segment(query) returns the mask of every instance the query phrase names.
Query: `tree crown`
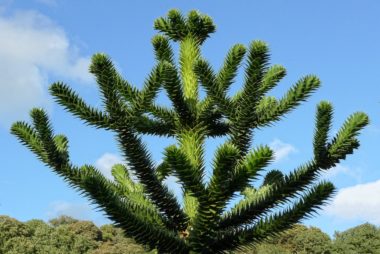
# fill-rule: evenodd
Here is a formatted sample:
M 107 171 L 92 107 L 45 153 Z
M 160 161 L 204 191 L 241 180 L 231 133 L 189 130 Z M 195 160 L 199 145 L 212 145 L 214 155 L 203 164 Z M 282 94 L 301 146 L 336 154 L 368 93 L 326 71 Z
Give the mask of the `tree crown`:
M 360 145 L 357 136 L 362 128 L 368 124 L 368 118 L 362 111 L 352 114 L 333 138 L 329 138 L 333 111 L 331 103 L 324 101 L 317 106 L 315 132 L 313 142 L 314 157 L 286 175 L 278 170 L 264 171 L 273 159 L 273 151 L 266 145 L 252 145 L 252 136 L 255 130 L 275 123 L 309 97 L 321 84 L 315 75 L 307 75 L 299 79 L 281 99 L 266 95 L 286 74 L 285 68 L 279 65 L 269 66 L 268 46 L 263 41 L 254 41 L 247 47 L 238 43 L 230 49 L 220 70 L 215 72 L 210 64 L 201 55 L 201 46 L 215 29 L 211 18 L 192 10 L 186 17 L 176 10 L 171 10 L 166 17 L 157 19 L 154 26 L 160 33 L 153 38 L 152 42 L 157 62 L 140 90 L 133 86 L 118 73 L 109 57 L 104 54 L 94 54 L 89 71 L 96 77 L 105 109 L 101 110 L 89 105 L 67 85 L 60 82 L 54 83 L 49 90 L 61 106 L 90 125 L 113 131 L 127 160 L 129 165 L 115 165 L 112 170 L 114 181 L 108 180 L 92 165 L 75 166 L 71 163 L 68 151 L 68 139 L 63 135 L 55 135 L 47 115 L 41 108 L 30 111 L 33 125 L 23 122 L 16 122 L 12 127 L 12 132 L 47 165 L 101 208 L 128 236 L 161 252 L 180 253 L 217 253 L 235 249 L 244 249 L 284 230 L 316 212 L 334 193 L 334 186 L 329 182 L 317 180 L 321 172 L 334 166 Z M 141 138 L 143 134 L 173 137 L 178 141 L 165 149 L 162 163 L 156 166 Z M 204 143 L 207 137 L 226 137 L 226 142 L 217 149 L 212 164 L 212 174 L 209 182 L 205 183 Z M 169 175 L 174 175 L 182 185 L 184 200 L 182 206 L 162 181 Z M 245 71 L 244 80 L 241 90 L 231 97 L 228 92 L 244 60 Z M 161 106 L 154 101 L 161 87 L 165 90 L 172 104 L 172 108 Z M 239 192 L 244 196 L 231 210 L 226 210 L 227 203 Z M 179 61 L 176 63 L 170 41 L 179 43 Z M 253 181 L 265 174 L 263 185 L 254 187 Z M 205 89 L 207 95 L 202 100 L 199 96 L 199 85 Z M 135 174 L 139 181 L 131 179 L 129 170 Z

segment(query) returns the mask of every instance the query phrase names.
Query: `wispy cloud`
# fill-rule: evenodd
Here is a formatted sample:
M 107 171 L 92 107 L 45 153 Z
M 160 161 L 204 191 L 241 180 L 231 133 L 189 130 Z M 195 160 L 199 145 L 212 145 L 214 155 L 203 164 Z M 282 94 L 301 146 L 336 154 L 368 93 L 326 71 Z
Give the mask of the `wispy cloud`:
M 350 167 L 341 165 L 342 164 L 339 164 L 335 166 L 336 167 L 330 169 L 322 174 L 322 178 L 328 180 L 330 180 L 336 178 L 337 176 L 344 175 L 355 180 L 357 182 L 355 183 L 360 183 L 362 180 L 362 174 L 360 169 L 354 169 Z
M 292 145 L 284 142 L 279 139 L 274 139 L 269 145 L 270 148 L 274 151 L 275 155 L 275 162 L 278 162 L 287 158 L 291 154 L 297 152 L 297 149 Z
M 38 3 L 43 4 L 49 6 L 53 6 L 51 7 L 56 6 L 57 6 L 58 2 L 58 0 L 34 0 Z
M 46 214 L 48 219 L 52 219 L 60 216 L 63 215 L 71 216 L 71 217 L 82 220 L 86 220 L 90 219 L 93 212 L 92 212 L 91 208 L 88 204 L 80 203 L 72 203 L 64 201 L 54 201 L 56 202 L 51 203 Z
M 63 30 L 55 24 L 47 17 L 37 12 L 31 11 L 20 11 L 8 16 L 0 12 L 0 32 L 1 36 L 0 45 L 0 117 L 2 125 L 7 125 L 17 119 L 24 118 L 29 111 L 31 107 L 37 107 L 49 105 L 46 93 L 46 87 L 50 75 L 55 75 L 60 76 L 66 79 L 72 79 L 84 83 L 90 82 L 93 78 L 88 74 L 89 57 L 81 56 L 77 47 L 71 43 Z
M 45 215 L 47 220 L 53 219 L 63 215 L 69 216 L 79 220 L 92 220 L 95 224 L 99 226 L 112 223 L 109 219 L 107 219 L 103 212 L 99 208 L 94 209 L 94 206 L 86 202 L 80 203 L 76 203 L 59 200 L 54 202 L 50 203 L 47 211 Z
M 338 218 L 343 219 L 353 220 L 358 219 L 378 224 L 380 223 L 380 180 L 364 184 L 360 184 L 350 187 L 340 189 L 338 193 L 330 204 L 324 209 L 327 214 Z
M 110 153 L 104 153 L 100 158 L 96 160 L 95 164 L 96 168 L 97 168 L 101 171 L 104 176 L 111 180 L 113 180 L 113 177 L 111 172 L 112 168 L 113 165 L 117 164 L 121 164 L 123 163 L 122 159 L 118 156 Z

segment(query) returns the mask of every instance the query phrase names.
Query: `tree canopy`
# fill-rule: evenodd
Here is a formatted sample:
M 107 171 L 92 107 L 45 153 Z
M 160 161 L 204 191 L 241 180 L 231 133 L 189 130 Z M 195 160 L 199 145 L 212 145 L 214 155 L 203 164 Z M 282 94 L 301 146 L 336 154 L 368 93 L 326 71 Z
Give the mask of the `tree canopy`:
M 334 236 L 335 238 L 334 252 L 343 254 L 351 254 L 358 253 L 356 254 L 373 253 L 380 253 L 380 228 L 368 223 L 354 227 L 350 229 L 343 232 L 336 232 Z
M 114 165 L 113 170 L 114 182 L 108 179 L 97 169 L 90 165 L 77 166 L 70 161 L 67 136 L 55 134 L 47 114 L 43 109 L 33 109 L 31 113 L 32 123 L 16 122 L 12 127 L 12 133 L 44 163 L 71 185 L 99 206 L 112 221 L 124 231 L 125 235 L 150 248 L 166 253 L 220 253 L 233 250 L 248 250 L 269 237 L 273 237 L 314 213 L 333 195 L 335 189 L 332 183 L 319 180 L 320 173 L 333 167 L 359 147 L 358 135 L 361 129 L 368 124 L 368 116 L 362 112 L 356 112 L 349 116 L 337 133 L 330 138 L 333 110 L 332 103 L 322 101 L 317 106 L 312 158 L 287 174 L 279 170 L 269 170 L 268 166 L 275 156 L 269 146 L 251 142 L 254 131 L 276 123 L 298 106 L 320 87 L 320 80 L 314 75 L 304 75 L 280 99 L 267 95 L 287 73 L 282 65 L 269 65 L 269 46 L 262 41 L 253 41 L 247 46 L 235 44 L 228 52 L 220 69 L 216 71 L 201 54 L 201 47 L 216 28 L 211 18 L 196 11 L 190 11 L 186 17 L 177 10 L 171 10 L 166 17 L 158 18 L 153 25 L 159 33 L 153 37 L 152 42 L 157 62 L 140 89 L 132 85 L 118 73 L 110 58 L 104 54 L 94 54 L 89 71 L 96 77 L 104 107 L 100 109 L 90 106 L 66 84 L 59 82 L 53 83 L 49 90 L 59 104 L 89 125 L 113 131 L 128 165 Z M 152 135 L 175 138 L 176 142 L 165 149 L 161 163 L 156 165 L 140 135 Z M 210 178 L 206 180 L 205 140 L 211 137 L 224 137 L 226 142 L 217 148 L 212 163 Z M 164 183 L 164 179 L 170 175 L 176 176 L 183 189 L 183 205 L 179 202 Z M 244 66 L 244 78 L 240 91 L 232 95 L 228 91 L 236 78 L 240 66 Z M 155 99 L 161 89 L 165 90 L 173 107 L 158 105 Z M 76 238 L 65 231 L 59 234 L 66 246 L 77 246 Z M 227 205 L 238 194 L 244 197 L 230 210 L 226 209 Z M 82 237 L 86 249 L 91 248 L 95 240 L 90 237 Z M 88 224 L 76 224 L 75 229 L 79 231 L 92 226 Z M 172 48 L 173 43 L 179 43 L 179 54 L 175 55 Z M 254 184 L 263 175 L 263 184 Z M 130 176 L 130 171 L 138 178 L 135 182 Z M 200 96 L 201 87 L 205 92 L 205 96 Z M 29 248 L 29 243 L 25 243 L 23 248 Z
M 5 254 L 95 254 L 114 254 L 137 253 L 149 253 L 143 246 L 136 244 L 134 240 L 124 237 L 123 231 L 111 225 L 104 225 L 99 228 L 90 221 L 80 221 L 67 216 L 63 216 L 52 220 L 48 223 L 41 220 L 31 220 L 23 223 L 7 216 L 0 216 L 0 253 Z
M 156 249 L 150 252 L 143 246 L 136 243 L 133 239 L 125 237 L 123 230 L 110 224 L 103 225 L 99 227 L 89 221 L 82 221 L 66 216 L 61 216 L 46 222 L 34 219 L 24 222 L 24 223 L 7 216 L 0 216 L 0 254 L 96 254 L 157 253 Z M 251 254 L 324 254 L 379 253 L 380 247 L 380 228 L 368 223 L 340 232 L 336 232 L 332 239 L 318 228 L 314 227 L 307 227 L 298 223 L 290 229 L 277 236 L 257 245 L 254 249 L 242 252 L 237 251 L 232 253 L 240 254 L 244 253 Z

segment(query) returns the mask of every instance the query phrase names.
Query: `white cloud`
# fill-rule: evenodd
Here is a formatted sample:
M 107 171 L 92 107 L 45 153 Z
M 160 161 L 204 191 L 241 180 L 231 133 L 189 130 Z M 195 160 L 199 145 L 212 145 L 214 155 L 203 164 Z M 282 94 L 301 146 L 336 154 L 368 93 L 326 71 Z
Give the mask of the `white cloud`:
M 330 179 L 335 178 L 340 175 L 345 175 L 353 179 L 358 183 L 361 182 L 362 178 L 362 174 L 360 169 L 355 169 L 339 164 L 334 167 L 322 173 L 322 178 L 328 180 L 332 180 Z
M 82 220 L 86 220 L 90 219 L 92 214 L 93 214 L 91 207 L 87 204 L 79 203 L 72 203 L 64 201 L 55 201 L 49 205 L 49 208 L 47 214 L 48 219 L 51 219 L 56 218 L 62 215 L 65 215 L 70 216 L 74 218 Z
M 360 184 L 350 187 L 340 189 L 338 193 L 333 200 L 330 205 L 325 208 L 325 212 L 329 215 L 334 216 L 341 219 L 358 219 L 370 222 L 371 223 L 380 224 L 380 180 L 377 181 L 364 184 Z
M 122 159 L 118 156 L 110 153 L 105 153 L 95 162 L 95 166 L 101 171 L 104 176 L 111 180 L 113 180 L 113 177 L 111 171 L 113 165 L 117 164 L 121 164 L 123 163 Z
M 49 220 L 56 218 L 63 215 L 69 216 L 79 220 L 90 220 L 94 222 L 98 226 L 113 223 L 108 219 L 107 219 L 103 212 L 95 206 L 88 203 L 73 203 L 65 201 L 56 201 L 49 204 L 48 212 L 47 210 L 46 215 L 46 219 Z
M 298 152 L 297 151 L 297 149 L 293 146 L 291 144 L 285 143 L 282 141 L 278 139 L 274 139 L 269 145 L 270 148 L 274 151 L 275 157 L 274 161 L 277 162 L 278 162 L 287 158 L 292 153 Z
M 0 14 L 0 118 L 1 123 L 7 125 L 15 120 L 24 118 L 32 107 L 48 106 L 47 91 L 48 75 L 55 75 L 64 79 L 70 79 L 85 83 L 89 82 L 93 79 L 88 72 L 88 66 L 91 59 L 79 55 L 77 46 L 71 44 L 63 30 L 56 25 L 47 17 L 33 11 L 22 11 L 10 15 Z

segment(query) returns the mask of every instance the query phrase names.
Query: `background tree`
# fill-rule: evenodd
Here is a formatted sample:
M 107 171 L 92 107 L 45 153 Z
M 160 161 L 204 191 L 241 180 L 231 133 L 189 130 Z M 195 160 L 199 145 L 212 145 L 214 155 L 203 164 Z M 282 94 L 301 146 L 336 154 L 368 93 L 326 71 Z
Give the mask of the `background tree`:
M 256 248 L 248 253 L 259 254 L 290 254 L 294 253 L 301 254 L 330 254 L 332 250 L 332 242 L 329 236 L 318 228 L 314 227 L 307 227 L 301 224 L 296 224 L 290 229 L 273 238 L 267 240 L 263 243 L 259 244 Z
M 0 216 L 1 226 L 0 249 L 0 253 L 5 254 L 112 254 L 139 253 L 157 253 L 156 250 L 149 251 L 141 245 L 135 242 L 133 239 L 125 237 L 123 230 L 112 225 L 104 225 L 98 228 L 92 223 L 88 221 L 82 221 L 66 216 L 56 218 L 50 221 L 59 222 L 63 222 L 54 225 L 40 220 L 31 220 L 23 223 L 7 216 Z M 298 224 L 275 237 L 269 238 L 264 242 L 256 245 L 254 249 L 243 251 L 232 251 L 227 253 L 242 254 L 282 254 L 329 253 L 334 254 L 369 253 L 378 254 L 380 249 L 380 229 L 372 224 L 367 223 L 341 232 L 335 233 L 335 238 L 331 242 L 329 236 L 316 227 L 308 227 Z
M 20 245 L 24 245 L 20 242 L 25 242 L 24 240 L 25 238 L 30 236 L 32 234 L 31 233 L 28 227 L 22 223 L 14 219 L 7 216 L 0 216 L 0 253 L 4 253 L 6 249 L 12 249 L 17 246 L 14 245 L 14 238 L 18 238 Z
M 237 254 L 249 253 L 252 254 L 293 254 L 293 252 L 292 252 L 284 246 L 280 244 L 278 244 L 263 242 L 265 243 L 261 243 L 256 246 L 251 251 L 247 252 L 248 251 L 240 252 L 235 253 Z
M 334 253 L 349 254 L 380 253 L 380 229 L 372 224 L 366 223 L 353 228 L 347 230 L 343 232 L 336 232 L 334 236 L 335 237 L 334 246 Z
M 69 216 L 63 215 L 60 216 L 56 218 L 52 218 L 54 219 L 49 220 L 49 224 L 55 227 L 57 227 L 63 225 L 69 225 L 77 222 L 80 221 L 76 219 Z
M 293 249 L 293 253 L 306 254 L 330 254 L 331 252 L 332 245 L 330 237 L 326 233 L 322 232 L 319 228 L 313 227 L 306 227 L 302 225 L 298 225 L 299 233 L 293 232 L 298 229 L 296 227 L 288 233 L 296 236 L 292 238 Z
M 307 227 L 301 224 L 297 224 L 292 228 L 271 241 L 269 242 L 283 247 L 291 253 L 306 254 L 327 254 L 331 253 L 332 243 L 330 237 L 326 233 L 322 232 L 319 228 L 313 227 Z
M 368 116 L 359 112 L 351 115 L 332 139 L 328 139 L 332 118 L 332 105 L 322 101 L 317 108 L 314 141 L 314 158 L 285 175 L 275 169 L 266 173 L 263 185 L 253 188 L 253 181 L 262 175 L 273 158 L 273 151 L 266 145 L 251 145 L 253 130 L 273 124 L 309 97 L 320 85 L 319 79 L 312 75 L 304 76 L 293 85 L 281 99 L 266 95 L 286 74 L 284 67 L 277 65 L 269 66 L 268 46 L 263 41 L 254 41 L 247 47 L 240 44 L 234 45 L 228 53 L 221 69 L 217 73 L 201 55 L 201 46 L 215 29 L 211 18 L 192 10 L 186 18 L 176 10 L 171 10 L 166 17 L 155 20 L 155 27 L 161 34 L 155 36 L 152 41 L 157 61 L 141 89 L 137 89 L 119 75 L 108 57 L 103 54 L 94 54 L 90 70 L 95 76 L 101 92 L 104 110 L 97 109 L 88 105 L 64 83 L 54 83 L 49 89 L 58 102 L 74 115 L 84 120 L 87 124 L 113 131 L 129 166 L 117 165 L 114 169 L 115 182 L 108 180 L 94 167 L 89 165 L 77 166 L 71 163 L 68 151 L 68 139 L 63 135 L 55 135 L 46 112 L 38 108 L 31 111 L 33 125 L 23 122 L 16 122 L 12 127 L 12 132 L 44 162 L 73 186 L 99 206 L 116 225 L 124 230 L 126 235 L 161 252 L 180 253 L 217 253 L 229 250 L 246 248 L 291 227 L 295 223 L 317 211 L 334 192 L 332 183 L 318 180 L 319 173 L 334 166 L 359 146 L 358 133 L 368 122 Z M 178 141 L 165 149 L 162 163 L 156 166 L 141 139 L 143 134 L 173 137 Z M 212 176 L 205 180 L 204 141 L 210 137 L 227 137 L 226 142 L 217 149 L 212 164 Z M 182 207 L 163 182 L 168 175 L 175 175 L 182 185 L 184 200 Z M 228 91 L 244 58 L 246 59 L 244 80 L 241 91 L 231 97 Z M 173 107 L 169 108 L 157 104 L 154 99 L 161 88 L 165 89 Z M 230 210 L 225 211 L 227 203 L 240 191 L 245 197 Z M 179 43 L 178 65 L 170 41 Z M 129 176 L 128 169 L 135 174 L 139 182 L 134 182 Z M 201 99 L 199 93 L 200 84 L 207 94 Z
M 31 220 L 24 223 L 28 228 L 32 235 L 28 237 L 32 243 L 34 248 L 32 253 L 49 253 L 54 254 L 59 253 L 64 251 L 61 250 L 59 245 L 55 239 L 58 235 L 54 233 L 55 228 L 41 220 Z M 29 254 L 25 251 L 20 253 Z M 67 250 L 66 246 L 64 250 Z
M 138 244 L 132 239 L 125 237 L 122 230 L 111 225 L 104 225 L 99 228 L 89 221 L 80 221 L 68 216 L 63 216 L 50 220 L 49 224 L 41 220 L 31 220 L 23 223 L 6 216 L 0 216 L 0 253 L 5 254 L 104 254 L 146 253 L 156 253 L 154 252 L 149 252 L 142 246 Z

